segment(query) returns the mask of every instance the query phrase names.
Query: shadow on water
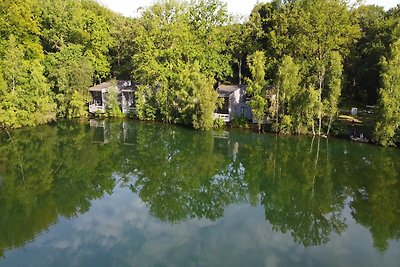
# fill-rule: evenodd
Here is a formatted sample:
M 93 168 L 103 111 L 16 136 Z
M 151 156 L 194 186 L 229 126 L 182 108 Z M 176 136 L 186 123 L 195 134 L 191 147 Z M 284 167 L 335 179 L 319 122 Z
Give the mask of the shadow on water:
M 265 217 L 275 231 L 290 233 L 294 241 L 305 246 L 316 246 L 329 242 L 331 235 L 343 233 L 347 227 L 344 209 L 348 206 L 355 221 L 370 231 L 376 250 L 383 252 L 388 249 L 389 240 L 400 240 L 400 154 L 398 150 L 382 148 L 333 140 L 303 137 L 279 137 L 237 132 L 201 132 L 169 125 L 120 121 L 92 121 L 88 124 L 61 122 L 54 126 L 43 126 L 12 131 L 9 136 L 0 132 L 0 256 L 10 249 L 23 246 L 39 234 L 58 222 L 60 217 L 72 218 L 89 211 L 92 201 L 112 193 L 117 184 L 131 189 L 146 205 L 152 215 L 162 221 L 174 224 L 195 218 L 204 218 L 214 221 L 223 216 L 226 207 L 233 204 L 261 205 L 265 211 Z

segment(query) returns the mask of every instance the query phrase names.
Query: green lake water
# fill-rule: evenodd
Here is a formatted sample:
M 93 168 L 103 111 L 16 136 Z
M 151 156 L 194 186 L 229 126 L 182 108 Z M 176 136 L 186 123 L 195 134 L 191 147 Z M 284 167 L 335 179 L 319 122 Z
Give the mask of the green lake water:
M 0 266 L 268 266 L 400 266 L 400 150 L 338 140 L 307 137 L 284 137 L 240 131 L 202 132 L 176 126 L 129 121 L 121 122 L 93 122 L 89 123 L 66 122 L 6 132 L 0 132 Z

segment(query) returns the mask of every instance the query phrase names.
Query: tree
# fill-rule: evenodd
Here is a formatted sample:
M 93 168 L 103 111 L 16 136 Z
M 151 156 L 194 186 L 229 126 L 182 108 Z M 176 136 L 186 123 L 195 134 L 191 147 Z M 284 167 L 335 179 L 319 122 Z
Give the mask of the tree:
M 300 89 L 299 85 L 301 80 L 300 73 L 299 75 L 300 68 L 293 60 L 290 56 L 284 56 L 281 64 L 278 70 L 276 85 L 277 89 L 276 99 L 276 124 L 280 122 L 279 129 L 280 132 L 289 133 L 291 132 L 290 126 L 292 119 L 292 114 L 291 110 L 292 106 L 292 100 L 296 94 L 300 93 Z
M 209 129 L 212 122 L 212 115 L 216 101 L 216 94 L 212 88 L 214 82 L 213 77 L 222 77 L 226 67 L 224 54 L 221 49 L 225 49 L 225 43 L 217 38 L 221 33 L 215 30 L 225 22 L 225 9 L 220 1 L 195 1 L 188 5 L 177 1 L 171 0 L 156 3 L 146 11 L 138 21 L 138 29 L 134 40 L 135 46 L 135 53 L 133 57 L 133 70 L 132 77 L 141 84 L 136 94 L 138 98 L 138 118 L 149 120 L 158 119 L 170 123 L 192 124 L 196 128 Z M 201 12 L 194 14 L 192 9 L 197 5 Z
M 191 0 L 188 4 L 188 8 L 187 12 L 189 17 L 188 22 L 193 33 L 196 38 L 196 42 L 200 49 L 196 59 L 200 64 L 202 72 L 207 76 L 222 82 L 228 77 L 232 76 L 232 70 L 229 64 L 231 59 L 228 50 L 227 41 L 228 43 L 228 36 L 226 33 L 226 25 L 231 23 L 232 18 L 229 15 L 226 3 L 220 0 Z
M 247 59 L 250 70 L 253 79 L 247 79 L 248 88 L 247 89 L 248 93 L 252 95 L 252 99 L 250 103 L 252 110 L 253 116 L 257 121 L 259 131 L 260 131 L 265 117 L 266 107 L 267 107 L 266 94 L 265 67 L 265 54 L 261 51 L 257 51 L 253 54 L 247 57 Z
M 132 56 L 134 53 L 134 39 L 136 32 L 136 27 L 137 19 L 128 18 L 119 16 L 116 15 L 112 22 L 110 33 L 114 41 L 113 45 L 110 47 L 111 67 L 112 72 L 112 76 L 119 79 L 129 80 L 132 72 L 133 72 L 132 65 Z
M 318 99 L 318 92 L 313 86 L 312 84 L 307 87 L 301 87 L 299 92 L 294 96 L 291 102 L 290 107 L 291 116 L 293 117 L 292 122 L 292 126 L 294 133 L 299 134 L 306 134 L 311 132 L 314 135 L 316 135 L 315 126 L 315 120 L 320 109 L 321 104 Z
M 38 58 L 30 58 L 29 48 L 27 49 L 22 45 L 18 43 L 15 37 L 12 34 L 9 39 L 5 42 L 5 53 L 0 65 L 1 75 L 4 79 L 0 96 L 0 110 L 3 110 L 0 119 L 0 124 L 4 127 L 18 127 L 30 125 L 36 125 L 41 123 L 45 123 L 55 118 L 55 104 L 53 100 L 53 96 L 49 86 L 43 74 L 44 68 Z
M 41 38 L 44 50 L 48 52 L 58 52 L 66 46 L 73 44 L 79 44 L 84 45 L 85 36 L 86 36 L 83 26 L 82 16 L 86 10 L 84 9 L 81 1 L 69 0 L 37 0 L 41 5 L 41 15 L 39 18 L 41 29 Z
M 92 84 L 92 79 L 94 72 L 93 68 L 88 57 L 85 56 L 83 50 L 85 48 L 80 45 L 75 45 L 71 44 L 64 47 L 58 52 L 49 54 L 46 58 L 46 73 L 55 94 L 58 110 L 58 116 L 71 118 L 87 116 L 87 104 L 90 98 L 89 96 L 88 89 Z
M 336 117 L 338 112 L 338 106 L 339 100 L 341 93 L 341 84 L 343 67 L 341 61 L 341 55 L 337 52 L 332 52 L 330 56 L 329 68 L 327 75 L 327 96 L 324 103 L 325 110 L 325 114 L 327 115 L 329 119 L 328 124 L 328 128 L 326 134 L 328 137 L 334 117 Z
M 279 80 L 279 67 L 285 56 L 289 56 L 295 61 L 300 63 L 299 82 L 300 87 L 308 89 L 304 93 L 314 87 L 318 94 L 318 105 L 311 105 L 317 109 L 318 135 L 322 134 L 323 120 L 327 119 L 329 124 L 331 116 L 324 113 L 330 108 L 323 106 L 330 102 L 329 97 L 331 91 L 328 87 L 328 73 L 330 69 L 330 62 L 331 52 L 338 51 L 342 58 L 348 55 L 350 46 L 360 34 L 355 20 L 346 0 L 300 0 L 298 1 L 276 1 L 256 6 L 252 13 L 250 20 L 258 29 L 257 39 L 267 55 L 266 79 L 275 82 Z M 296 103 L 300 99 L 306 99 L 308 95 L 314 97 L 314 93 L 307 94 L 296 98 Z M 293 122 L 292 118 L 285 116 L 283 121 L 290 124 Z M 277 107 L 282 112 L 282 107 Z
M 216 108 L 218 96 L 217 92 L 213 89 L 213 80 L 207 77 L 200 72 L 200 66 L 196 62 L 192 69 L 188 70 L 190 71 L 188 82 L 189 91 L 192 96 L 191 98 L 194 104 L 192 112 L 192 119 L 193 125 L 195 129 L 210 130 L 213 126 L 214 119 L 213 115 Z
M 121 117 L 124 115 L 123 114 L 118 102 L 118 89 L 116 85 L 112 85 L 109 89 L 107 101 L 107 115 L 113 117 Z
M 18 42 L 25 43 L 26 47 L 35 48 L 36 52 L 41 52 L 36 50 L 38 47 L 34 47 L 33 44 L 37 43 L 40 32 L 40 26 L 37 19 L 40 15 L 40 3 L 36 0 L 2 0 L 0 3 L 0 35 L 3 40 L 7 40 L 12 34 Z
M 340 0 L 305 0 L 300 2 L 302 10 L 302 18 L 298 22 L 298 27 L 304 29 L 297 34 L 293 40 L 300 56 L 306 59 L 305 62 L 306 75 L 310 77 L 312 82 L 319 92 L 319 102 L 323 104 L 325 94 L 326 90 L 326 84 L 327 72 L 330 63 L 329 59 L 331 52 L 337 50 L 344 54 L 348 53 L 348 47 L 358 35 L 359 31 L 352 20 L 351 13 L 347 8 L 346 1 Z M 322 122 L 324 115 L 323 105 L 321 105 L 318 111 L 318 135 L 321 135 L 322 129 Z
M 381 75 L 382 83 L 382 87 L 379 91 L 379 98 L 380 96 L 379 105 L 381 114 L 376 126 L 374 135 L 377 142 L 384 146 L 390 145 L 394 145 L 397 140 L 396 135 L 400 125 L 400 39 L 391 46 L 391 50 L 388 58 L 383 57 L 381 62 L 383 71 Z
M 248 21 L 244 23 L 237 23 L 231 24 L 226 26 L 225 29 L 228 33 L 229 37 L 227 39 L 229 51 L 232 57 L 232 64 L 237 65 L 237 78 L 234 74 L 234 80 L 241 84 L 242 84 L 243 80 L 243 68 L 245 67 L 246 59 L 247 55 L 253 52 L 255 46 L 256 41 L 254 37 L 254 30 L 252 26 Z M 235 67 L 232 68 L 235 69 Z
M 113 43 L 109 30 L 109 25 L 103 16 L 97 16 L 94 12 L 89 10 L 85 12 L 82 19 L 83 21 L 85 31 L 85 35 L 87 38 L 85 41 L 85 56 L 88 57 L 94 69 L 94 81 L 100 83 L 105 79 L 109 78 L 110 72 L 110 63 L 108 58 L 108 54 L 109 50 Z
M 387 52 L 392 41 L 393 36 L 392 31 L 393 23 L 388 17 L 383 7 L 379 7 L 374 5 L 361 6 L 352 12 L 357 19 L 361 33 L 359 40 L 351 46 L 351 51 L 349 55 L 345 60 L 344 65 L 347 83 L 345 85 L 345 94 L 358 102 L 361 101 L 373 105 L 377 104 L 378 96 L 378 91 L 380 83 L 380 74 L 381 70 L 380 59 Z

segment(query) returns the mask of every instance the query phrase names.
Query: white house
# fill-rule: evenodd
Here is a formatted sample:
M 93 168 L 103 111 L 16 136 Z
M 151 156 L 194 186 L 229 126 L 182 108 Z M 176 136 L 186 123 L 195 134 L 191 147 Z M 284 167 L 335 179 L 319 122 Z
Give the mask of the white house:
M 108 96 L 110 89 L 114 86 L 116 86 L 118 91 L 118 101 L 122 112 L 126 114 L 130 112 L 136 112 L 135 97 L 135 91 L 136 87 L 131 84 L 131 81 L 124 81 L 120 80 L 115 84 L 109 81 L 99 84 L 88 89 L 92 97 L 92 101 L 89 104 L 89 113 L 105 113 L 107 108 L 107 104 Z
M 238 85 L 219 85 L 217 89 L 219 98 L 223 99 L 223 103 L 222 107 L 217 109 L 214 114 L 214 119 L 222 118 L 224 122 L 230 122 L 233 118 L 238 117 L 245 117 L 251 121 L 252 115 L 250 106 L 246 102 L 246 90 L 247 86 L 242 84 Z

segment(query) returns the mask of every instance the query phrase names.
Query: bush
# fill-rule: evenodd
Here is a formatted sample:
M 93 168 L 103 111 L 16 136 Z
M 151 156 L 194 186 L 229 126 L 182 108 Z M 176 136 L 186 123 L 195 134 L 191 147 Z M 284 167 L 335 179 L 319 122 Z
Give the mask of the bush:
M 218 118 L 214 120 L 214 124 L 213 128 L 216 129 L 222 128 L 225 127 L 225 123 L 222 118 Z
M 283 134 L 290 134 L 292 129 L 292 117 L 289 115 L 284 115 L 282 118 L 280 126 L 280 133 Z
M 245 117 L 241 116 L 242 117 L 237 117 L 233 118 L 233 120 L 231 122 L 231 127 L 236 128 L 249 128 L 248 121 L 249 120 Z

